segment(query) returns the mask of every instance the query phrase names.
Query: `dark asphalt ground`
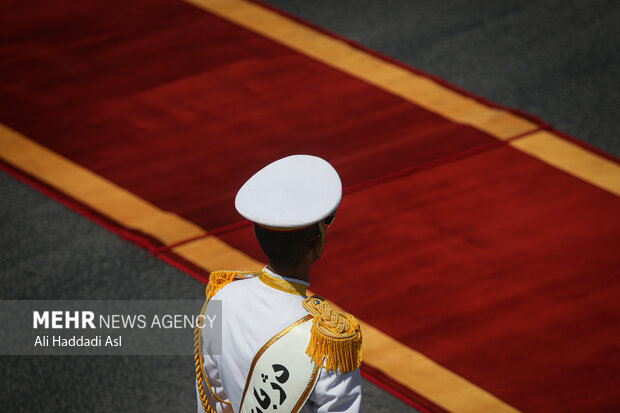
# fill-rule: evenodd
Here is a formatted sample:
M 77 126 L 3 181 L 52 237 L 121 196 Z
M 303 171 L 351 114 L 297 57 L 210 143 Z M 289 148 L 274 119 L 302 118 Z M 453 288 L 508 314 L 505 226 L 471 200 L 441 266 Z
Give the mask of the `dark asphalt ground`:
M 497 102 L 535 114 L 559 129 L 613 154 L 620 155 L 620 139 L 618 135 L 619 69 L 620 3 L 608 1 L 553 1 L 537 2 L 449 1 L 343 0 L 339 1 L 269 0 L 272 4 L 328 29 Z M 190 277 L 167 265 L 137 247 L 0 172 L 0 299 L 197 299 L 203 296 L 203 287 Z M 10 412 L 34 411 L 47 412 L 144 412 L 170 412 L 195 411 L 192 356 L 182 357 L 123 356 L 105 357 L 1 357 L 0 410 Z M 364 382 L 364 407 L 366 411 L 385 412 L 412 411 L 400 402 L 369 383 Z
M 441 78 L 468 91 L 497 103 L 536 115 L 556 128 L 620 158 L 620 115 L 620 2 L 595 0 L 516 0 L 502 1 L 480 0 L 417 0 L 413 1 L 401 0 L 264 0 L 265 2 L 405 63 Z

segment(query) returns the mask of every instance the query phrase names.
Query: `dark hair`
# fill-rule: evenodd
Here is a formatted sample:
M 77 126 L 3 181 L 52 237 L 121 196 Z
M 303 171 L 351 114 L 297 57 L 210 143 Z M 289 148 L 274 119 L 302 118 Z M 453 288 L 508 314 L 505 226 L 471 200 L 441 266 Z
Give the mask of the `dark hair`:
M 256 237 L 261 248 L 269 260 L 269 263 L 276 268 L 289 269 L 297 267 L 303 260 L 311 248 L 311 240 L 315 237 L 320 234 L 318 224 L 300 230 L 292 231 L 272 231 L 255 224 L 254 231 Z

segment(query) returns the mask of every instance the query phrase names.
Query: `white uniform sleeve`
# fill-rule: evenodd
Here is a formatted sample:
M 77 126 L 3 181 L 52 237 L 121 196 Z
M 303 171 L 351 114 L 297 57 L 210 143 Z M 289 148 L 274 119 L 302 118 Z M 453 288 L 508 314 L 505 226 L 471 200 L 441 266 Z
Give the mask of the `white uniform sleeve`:
M 318 380 L 314 390 L 304 408 L 302 412 L 314 412 L 318 413 L 337 412 L 359 412 L 361 407 L 361 398 L 362 396 L 360 371 L 359 368 L 352 372 L 339 375 L 333 372 L 328 372 L 322 369 Z
M 209 382 L 210 390 L 206 383 L 204 385 L 204 391 L 211 407 L 214 410 L 218 413 L 233 413 L 233 410 L 230 404 L 226 404 L 219 401 L 211 394 L 212 390 L 220 399 L 229 401 L 222 385 L 218 369 L 213 360 L 209 355 L 203 354 L 204 364 L 204 370 Z M 196 387 L 196 391 L 197 409 L 198 413 L 205 413 L 200 400 L 197 384 Z

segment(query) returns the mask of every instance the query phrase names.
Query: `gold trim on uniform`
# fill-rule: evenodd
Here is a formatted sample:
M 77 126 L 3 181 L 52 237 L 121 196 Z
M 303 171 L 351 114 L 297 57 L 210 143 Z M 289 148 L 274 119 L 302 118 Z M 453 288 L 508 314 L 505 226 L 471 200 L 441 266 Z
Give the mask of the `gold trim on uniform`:
M 303 406 L 304 402 L 308 399 L 310 393 L 314 388 L 317 377 L 319 373 L 320 366 L 315 364 L 312 374 L 304 391 L 294 407 L 290 413 L 298 413 Z
M 256 354 L 251 364 L 244 389 L 241 400 L 240 406 L 242 406 L 247 392 L 249 383 L 256 364 L 264 352 L 274 343 L 283 336 L 299 325 L 307 321 L 311 318 L 311 314 L 309 314 L 298 320 L 281 331 L 274 336 L 266 343 L 262 346 Z M 303 394 L 303 395 L 307 395 L 307 389 Z M 312 378 L 315 378 L 314 371 L 313 372 Z
M 275 277 L 271 275 L 265 271 L 262 271 L 258 276 L 259 280 L 268 286 L 280 291 L 305 297 L 306 295 L 307 286 L 303 284 L 289 281 L 279 278 Z

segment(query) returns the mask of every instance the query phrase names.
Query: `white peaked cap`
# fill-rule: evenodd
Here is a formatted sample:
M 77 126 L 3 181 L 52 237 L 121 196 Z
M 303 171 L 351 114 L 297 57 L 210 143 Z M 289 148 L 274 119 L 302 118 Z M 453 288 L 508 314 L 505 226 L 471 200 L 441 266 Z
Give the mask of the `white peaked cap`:
M 261 225 L 278 229 L 292 229 L 305 227 L 318 222 L 330 215 L 335 211 L 341 200 L 342 194 L 342 186 L 340 178 L 335 169 L 326 161 L 319 157 L 308 155 L 293 155 L 278 160 L 268 165 L 256 173 L 241 187 L 236 196 L 235 205 L 237 210 L 244 218 Z

